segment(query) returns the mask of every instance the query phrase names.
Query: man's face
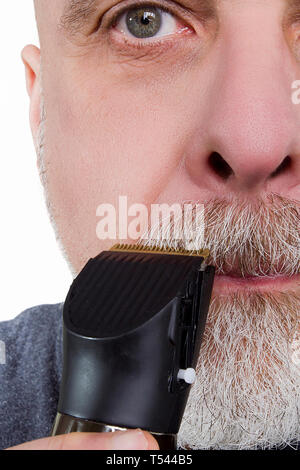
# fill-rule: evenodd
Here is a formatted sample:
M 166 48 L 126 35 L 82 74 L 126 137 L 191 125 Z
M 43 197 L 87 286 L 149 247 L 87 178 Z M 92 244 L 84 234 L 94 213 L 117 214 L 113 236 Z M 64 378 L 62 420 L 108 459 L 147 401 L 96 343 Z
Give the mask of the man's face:
M 292 102 L 292 83 L 300 78 L 300 2 L 284 0 L 191 0 L 143 2 L 132 10 L 131 23 L 126 15 L 135 2 L 116 0 L 51 0 L 36 0 L 42 55 L 42 96 L 37 81 L 33 81 L 31 118 L 32 128 L 40 158 L 39 162 L 51 215 L 68 258 L 75 272 L 79 272 L 89 258 L 112 245 L 112 240 L 100 241 L 96 234 L 96 210 L 100 203 L 111 203 L 118 209 L 119 196 L 126 195 L 129 203 L 142 203 L 149 207 L 152 203 L 201 202 L 208 208 L 209 230 L 207 242 L 222 276 L 217 277 L 204 349 L 207 364 L 223 363 L 227 376 L 209 383 L 220 388 L 220 396 L 215 396 L 212 405 L 220 408 L 212 419 L 196 392 L 204 394 L 206 374 L 214 375 L 213 369 L 198 370 L 200 378 L 191 400 L 184 424 L 183 444 L 194 446 L 221 446 L 228 448 L 294 439 L 300 428 L 299 417 L 292 432 L 284 427 L 276 433 L 276 417 L 271 410 L 287 411 L 283 403 L 288 399 L 291 407 L 286 422 L 295 414 L 299 392 L 299 372 L 290 370 L 280 377 L 285 352 L 289 359 L 297 347 L 299 295 L 300 117 L 300 106 Z M 275 380 L 281 377 L 284 384 L 278 401 L 271 402 L 271 394 L 276 393 Z M 273 420 L 272 424 L 262 423 L 267 404 Z M 42 101 L 45 114 L 42 127 L 39 118 L 39 106 Z M 31 49 L 27 47 L 23 56 L 29 69 Z M 236 261 L 231 269 L 225 269 L 234 252 Z M 138 13 L 151 11 L 151 22 Z M 240 403 L 253 399 L 246 411 Z M 243 429 L 251 420 L 250 431 L 243 435 Z M 254 413 L 260 413 L 260 424 L 253 419 Z M 213 427 L 219 416 L 223 426 Z M 278 347 L 270 351 L 273 338 Z M 273 373 L 265 374 L 271 362 Z M 38 65 L 34 71 L 39 78 L 40 70 Z M 217 402 L 223 392 L 224 403 Z

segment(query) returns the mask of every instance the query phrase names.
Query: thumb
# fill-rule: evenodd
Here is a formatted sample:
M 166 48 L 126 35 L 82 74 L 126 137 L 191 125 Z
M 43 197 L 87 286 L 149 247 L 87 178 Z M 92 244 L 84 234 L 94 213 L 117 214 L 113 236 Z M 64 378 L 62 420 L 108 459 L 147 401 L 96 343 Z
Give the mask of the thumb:
M 5 450 L 158 450 L 159 448 L 158 443 L 150 433 L 137 429 L 133 430 L 103 433 L 73 433 L 40 439 L 12 447 Z

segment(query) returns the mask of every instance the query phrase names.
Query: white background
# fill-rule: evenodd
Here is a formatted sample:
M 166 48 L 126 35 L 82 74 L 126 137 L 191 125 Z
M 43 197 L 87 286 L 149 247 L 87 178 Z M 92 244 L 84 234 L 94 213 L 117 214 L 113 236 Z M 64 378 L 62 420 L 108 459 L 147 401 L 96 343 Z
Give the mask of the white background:
M 72 279 L 67 265 L 56 243 L 55 236 L 50 223 L 44 201 L 43 192 L 36 167 L 36 157 L 29 124 L 29 99 L 25 89 L 24 68 L 20 55 L 23 47 L 27 44 L 39 45 L 32 0 L 1 1 L 0 47 L 1 51 L 0 80 L 0 113 L 1 145 L 0 172 L 0 205 L 1 223 L 0 237 L 1 247 L 0 270 L 0 322 L 13 318 L 27 308 L 40 304 L 60 302 L 64 300 Z

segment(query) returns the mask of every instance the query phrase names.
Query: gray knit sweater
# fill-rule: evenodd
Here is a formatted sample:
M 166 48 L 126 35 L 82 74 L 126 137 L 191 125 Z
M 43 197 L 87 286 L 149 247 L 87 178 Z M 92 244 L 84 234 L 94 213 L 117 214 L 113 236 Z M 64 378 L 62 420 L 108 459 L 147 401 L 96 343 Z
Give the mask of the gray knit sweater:
M 62 310 L 63 304 L 43 305 L 28 309 L 12 320 L 0 323 L 0 450 L 14 445 L 44 437 L 49 436 L 56 413 L 61 375 L 62 359 Z
M 63 304 L 39 306 L 26 310 L 14 319 L 10 321 L 0 323 L 0 449 L 5 449 L 9 447 L 40 438 L 49 436 L 56 413 L 57 408 L 62 368 L 62 316 Z M 300 443 L 295 444 L 295 448 L 300 448 Z

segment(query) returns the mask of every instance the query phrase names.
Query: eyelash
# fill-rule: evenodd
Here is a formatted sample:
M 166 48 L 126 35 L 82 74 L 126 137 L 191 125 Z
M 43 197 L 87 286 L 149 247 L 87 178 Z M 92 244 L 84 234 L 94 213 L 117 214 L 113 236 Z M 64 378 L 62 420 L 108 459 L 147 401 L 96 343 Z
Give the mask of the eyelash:
M 131 4 L 122 7 L 118 9 L 108 21 L 105 27 L 106 30 L 110 30 L 112 28 L 116 25 L 117 21 L 124 13 L 133 9 L 138 8 L 144 7 L 145 8 L 150 7 L 154 7 L 161 11 L 166 12 L 178 18 L 178 15 L 170 8 L 164 5 L 159 4 L 156 2 L 140 0 L 141 1 L 136 1 Z M 162 44 L 168 45 L 166 43 L 170 46 L 170 39 L 160 39 L 152 41 L 145 41 L 136 39 L 134 42 L 127 39 L 122 41 L 127 46 L 140 49 L 150 48 L 162 46 Z

